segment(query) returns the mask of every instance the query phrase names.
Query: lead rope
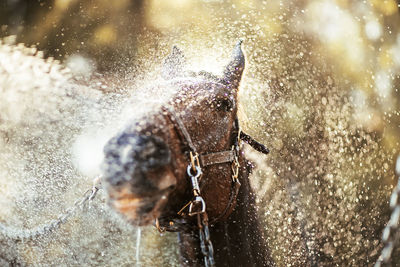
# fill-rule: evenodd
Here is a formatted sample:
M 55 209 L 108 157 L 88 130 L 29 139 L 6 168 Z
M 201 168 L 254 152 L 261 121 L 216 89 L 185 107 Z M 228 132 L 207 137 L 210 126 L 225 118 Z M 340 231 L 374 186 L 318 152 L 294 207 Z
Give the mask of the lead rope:
M 384 229 L 382 235 L 382 241 L 384 246 L 378 259 L 374 266 L 375 267 L 380 267 L 384 265 L 388 265 L 391 257 L 392 252 L 397 242 L 400 238 L 399 224 L 400 214 L 400 156 L 398 156 L 396 164 L 396 173 L 398 177 L 398 182 L 391 195 L 390 202 L 390 207 L 392 211 L 390 219 L 388 223 Z
M 77 210 L 83 210 L 86 203 L 90 203 L 95 197 L 100 188 L 100 177 L 98 177 L 93 180 L 93 184 L 92 188 L 88 190 L 84 193 L 82 197 L 76 200 L 71 207 L 70 207 L 63 213 L 58 216 L 57 219 L 51 221 L 41 226 L 35 227 L 37 228 L 27 230 L 25 229 L 22 230 L 13 228 L 0 223 L 0 233 L 6 237 L 10 239 L 17 240 L 24 240 L 37 238 L 48 234 L 59 228 L 61 225 L 66 223 L 71 216 L 75 214 Z

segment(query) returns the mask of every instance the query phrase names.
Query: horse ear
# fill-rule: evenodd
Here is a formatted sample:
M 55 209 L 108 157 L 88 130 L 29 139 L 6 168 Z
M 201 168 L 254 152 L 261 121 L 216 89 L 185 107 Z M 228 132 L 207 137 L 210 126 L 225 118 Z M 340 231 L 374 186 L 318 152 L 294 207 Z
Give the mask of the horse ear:
M 225 84 L 229 85 L 230 84 L 232 89 L 237 89 L 241 80 L 243 72 L 245 65 L 245 58 L 243 52 L 241 48 L 242 40 L 239 40 L 234 49 L 232 54 L 232 58 L 230 62 L 225 68 L 223 80 Z
M 162 73 L 162 77 L 165 79 L 170 79 L 178 77 L 183 74 L 184 66 L 186 62 L 183 53 L 177 46 L 173 46 L 171 53 L 165 58 L 163 65 Z

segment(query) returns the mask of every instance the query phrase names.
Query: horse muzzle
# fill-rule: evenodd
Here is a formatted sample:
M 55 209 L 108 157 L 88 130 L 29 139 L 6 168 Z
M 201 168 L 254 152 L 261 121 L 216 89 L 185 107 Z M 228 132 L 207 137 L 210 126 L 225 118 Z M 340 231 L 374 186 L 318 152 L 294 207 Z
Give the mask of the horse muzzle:
M 110 197 L 109 204 L 116 210 L 120 213 L 130 222 L 135 225 L 140 226 L 151 224 L 156 218 L 160 217 L 163 208 L 167 202 L 169 193 L 174 189 L 173 184 L 172 186 L 153 194 L 149 196 L 136 195 L 132 194 L 117 194 L 115 198 Z
M 102 168 L 103 172 L 103 181 L 109 197 L 109 204 L 128 219 L 132 224 L 139 225 L 145 225 L 149 224 L 160 215 L 167 201 L 169 193 L 175 188 L 176 180 L 170 165 L 170 150 L 162 139 L 155 136 L 137 135 L 124 132 L 111 139 L 104 148 L 105 156 Z

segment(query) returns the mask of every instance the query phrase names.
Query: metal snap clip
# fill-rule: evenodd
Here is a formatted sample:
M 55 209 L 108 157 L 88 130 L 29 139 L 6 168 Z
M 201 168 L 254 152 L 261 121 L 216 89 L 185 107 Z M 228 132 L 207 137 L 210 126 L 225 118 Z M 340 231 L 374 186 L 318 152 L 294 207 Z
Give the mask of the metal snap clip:
M 188 215 L 191 216 L 198 214 L 200 214 L 204 213 L 206 209 L 206 205 L 204 199 L 200 196 L 196 196 L 193 201 L 192 200 L 189 206 L 189 211 Z

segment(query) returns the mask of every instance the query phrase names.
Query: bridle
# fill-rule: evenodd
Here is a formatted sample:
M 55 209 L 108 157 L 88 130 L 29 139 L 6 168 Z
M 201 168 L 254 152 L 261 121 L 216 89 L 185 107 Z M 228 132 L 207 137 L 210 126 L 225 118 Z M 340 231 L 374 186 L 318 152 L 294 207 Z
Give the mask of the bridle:
M 184 210 L 188 207 L 188 211 L 187 215 L 192 216 L 198 213 L 205 213 L 205 203 L 200 194 L 200 189 L 197 183 L 194 179 L 197 175 L 199 179 L 203 168 L 213 165 L 218 164 L 231 163 L 232 173 L 232 180 L 229 200 L 223 212 L 218 217 L 213 219 L 211 223 L 212 224 L 218 221 L 226 215 L 228 211 L 232 210 L 234 202 L 237 196 L 241 184 L 240 183 L 238 178 L 239 164 L 240 140 L 239 138 L 240 134 L 238 119 L 236 117 L 234 124 L 233 139 L 233 143 L 230 148 L 232 149 L 215 152 L 200 154 L 197 151 L 191 140 L 190 136 L 179 116 L 175 113 L 171 111 L 170 116 L 173 118 L 175 127 L 181 138 L 187 144 L 190 149 L 189 155 L 190 160 L 187 169 L 187 175 L 191 178 L 194 195 L 194 199 L 185 205 L 183 207 L 178 213 L 178 215 L 184 216 L 185 214 Z
M 231 149 L 215 152 L 199 154 L 192 141 L 191 137 L 179 115 L 171 108 L 163 107 L 164 113 L 174 126 L 174 128 L 183 144 L 187 147 L 187 151 L 189 155 L 189 161 L 186 171 L 192 185 L 193 198 L 176 213 L 183 217 L 188 216 L 190 217 L 197 216 L 197 225 L 199 232 L 200 246 L 204 259 L 205 266 L 215 266 L 213 255 L 213 248 L 210 237 L 209 226 L 228 216 L 235 206 L 237 196 L 241 185 L 239 179 L 239 170 L 240 166 L 239 162 L 241 141 L 245 142 L 261 153 L 268 154 L 270 150 L 260 143 L 256 141 L 249 135 L 241 131 L 238 118 L 235 118 L 233 132 L 231 138 Z M 201 168 L 217 164 L 224 164 L 231 163 L 232 177 L 229 201 L 221 214 L 220 214 L 210 222 L 206 210 L 206 204 L 201 194 L 199 183 L 199 179 L 203 173 Z M 166 220 L 161 223 L 157 218 L 155 224 L 159 232 L 170 231 L 178 231 L 182 229 L 180 226 L 184 225 L 185 220 Z

